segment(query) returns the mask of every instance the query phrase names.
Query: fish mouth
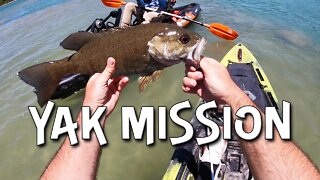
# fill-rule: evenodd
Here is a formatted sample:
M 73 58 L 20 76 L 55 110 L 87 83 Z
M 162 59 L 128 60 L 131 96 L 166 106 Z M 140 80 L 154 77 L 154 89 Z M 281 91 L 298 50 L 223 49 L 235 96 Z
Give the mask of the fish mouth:
M 198 67 L 200 62 L 201 56 L 205 48 L 205 46 L 207 42 L 205 38 L 203 36 L 195 45 L 191 47 L 188 53 L 187 58 L 186 60 L 190 62 L 197 67 Z

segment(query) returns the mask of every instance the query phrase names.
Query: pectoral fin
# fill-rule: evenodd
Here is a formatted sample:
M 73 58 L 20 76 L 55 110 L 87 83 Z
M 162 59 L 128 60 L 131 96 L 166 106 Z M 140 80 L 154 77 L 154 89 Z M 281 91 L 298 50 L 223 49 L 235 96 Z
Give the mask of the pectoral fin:
M 91 41 L 97 38 L 101 37 L 102 36 L 98 33 L 81 32 L 77 32 L 70 35 L 61 42 L 60 45 L 61 46 L 65 49 L 77 51 L 86 44 Z
M 150 84 L 152 82 L 156 81 L 160 76 L 163 71 L 164 70 L 158 70 L 156 71 L 155 71 L 151 74 L 150 75 L 140 76 L 138 80 L 139 86 L 139 92 L 140 92 L 144 91 L 148 84 Z

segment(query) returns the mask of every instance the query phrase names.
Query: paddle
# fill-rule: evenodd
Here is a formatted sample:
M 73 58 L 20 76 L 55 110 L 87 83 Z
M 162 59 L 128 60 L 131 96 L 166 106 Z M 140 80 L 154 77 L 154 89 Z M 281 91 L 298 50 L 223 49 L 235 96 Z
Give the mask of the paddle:
M 238 37 L 238 33 L 234 30 L 225 25 L 219 23 L 215 23 L 209 24 L 193 20 L 186 17 L 181 16 L 163 11 L 161 11 L 160 14 L 163 14 L 181 19 L 183 19 L 191 22 L 208 28 L 211 33 L 217 36 L 227 40 L 233 40 L 237 38 Z M 116 8 L 120 8 L 121 6 L 126 4 L 127 3 L 122 0 L 101 0 L 104 5 L 109 7 Z M 152 11 L 156 11 L 156 9 L 145 7 L 146 10 Z

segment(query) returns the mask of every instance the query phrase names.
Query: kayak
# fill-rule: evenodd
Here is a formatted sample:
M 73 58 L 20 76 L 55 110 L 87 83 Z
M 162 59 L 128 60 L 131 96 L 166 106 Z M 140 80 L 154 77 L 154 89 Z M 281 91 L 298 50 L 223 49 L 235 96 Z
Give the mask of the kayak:
M 186 17 L 192 20 L 194 20 L 199 16 L 201 9 L 199 4 L 197 3 L 193 3 L 183 6 L 172 9 L 170 12 L 171 13 L 181 16 Z M 178 26 L 186 28 L 187 27 L 190 25 L 190 21 L 185 20 L 181 19 L 178 19 L 176 22 L 176 23 Z
M 89 75 L 75 74 L 66 77 L 62 79 L 58 86 L 53 94 L 50 99 L 62 99 L 67 98 L 67 97 L 84 88 L 86 85 L 90 77 Z
M 63 78 L 59 85 L 50 99 L 63 99 L 67 97 L 84 88 L 89 80 L 90 76 L 81 74 L 75 74 Z M 99 32 L 106 30 L 110 28 L 118 27 L 119 25 L 120 19 L 122 12 L 121 8 L 115 11 L 111 11 L 109 15 L 105 19 L 97 18 L 85 31 L 94 33 Z M 201 10 L 199 3 L 193 3 L 175 8 L 168 12 L 174 13 L 178 15 L 187 17 L 193 20 L 197 18 Z M 185 29 L 190 23 L 187 21 L 180 19 L 176 22 L 182 25 Z M 167 23 L 174 23 L 171 17 L 167 17 L 160 22 Z M 114 22 L 109 20 L 110 18 L 114 18 Z
M 207 137 L 209 132 L 207 128 L 197 120 L 196 116 L 193 116 L 190 122 L 192 124 L 195 133 L 193 139 L 182 145 L 176 147 L 167 170 L 162 179 L 246 179 L 252 179 L 252 175 L 249 167 L 247 163 L 245 155 L 240 145 L 240 142 L 237 136 L 233 135 L 232 140 L 227 141 L 220 139 L 214 143 L 204 146 L 198 146 L 196 142 L 196 138 Z M 232 79 L 263 112 L 266 107 L 274 107 L 279 111 L 277 98 L 269 80 L 258 62 L 251 52 L 242 44 L 236 44 L 225 56 L 221 62 L 227 69 Z M 223 122 L 222 113 L 212 110 L 206 113 L 207 118 L 222 126 Z M 203 161 L 203 159 L 214 159 L 219 158 L 218 163 Z M 207 155 L 219 155 L 219 157 L 214 157 L 204 158 Z M 200 99 L 199 104 L 204 102 Z M 221 152 L 220 154 L 215 152 Z
M 237 44 L 227 53 L 221 62 L 225 66 L 226 66 L 233 79 L 240 88 L 246 93 L 251 93 L 247 90 L 250 85 L 255 87 L 249 87 L 256 96 L 260 95 L 262 97 L 256 97 L 253 101 L 257 104 L 260 109 L 264 110 L 267 105 L 273 106 L 277 107 L 278 100 L 269 80 L 258 62 L 251 52 L 242 44 Z M 261 86 L 262 88 L 257 87 Z

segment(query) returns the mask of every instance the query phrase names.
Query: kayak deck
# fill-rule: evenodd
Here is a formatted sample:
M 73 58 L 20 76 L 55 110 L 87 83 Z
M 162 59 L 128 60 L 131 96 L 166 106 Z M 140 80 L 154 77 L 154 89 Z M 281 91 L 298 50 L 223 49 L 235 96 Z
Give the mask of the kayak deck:
M 240 43 L 236 45 L 225 55 L 226 56 L 222 59 L 221 63 L 228 68 L 229 64 L 251 64 L 254 71 L 259 81 L 259 82 L 263 88 L 263 91 L 265 91 L 272 102 L 273 105 L 277 105 L 278 101 L 278 100 L 274 91 L 266 75 L 258 62 L 251 52 L 242 44 Z

